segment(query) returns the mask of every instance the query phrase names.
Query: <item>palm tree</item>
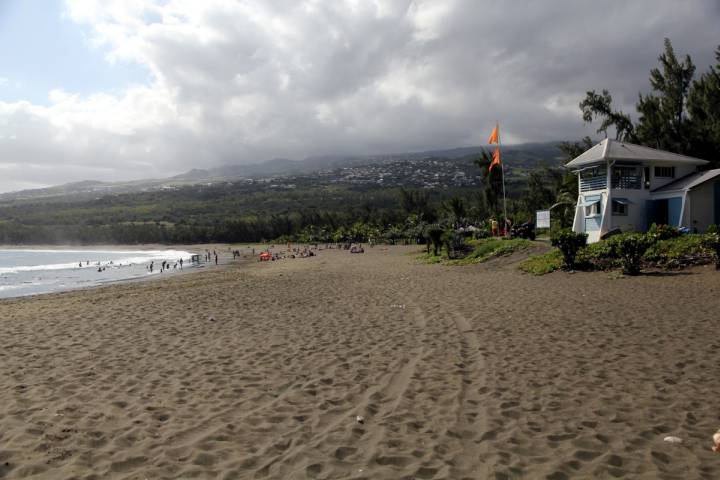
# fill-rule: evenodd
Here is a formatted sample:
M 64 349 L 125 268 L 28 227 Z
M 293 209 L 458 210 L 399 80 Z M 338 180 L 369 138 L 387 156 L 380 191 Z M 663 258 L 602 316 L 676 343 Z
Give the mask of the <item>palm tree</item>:
M 500 168 L 488 169 L 492 161 L 492 155 L 484 148 L 481 152 L 480 157 L 474 160 L 475 165 L 479 167 L 482 175 L 483 189 L 483 196 L 488 210 L 491 215 L 498 214 L 499 210 L 499 200 L 502 193 L 502 173 Z
M 451 197 L 444 206 L 452 218 L 454 228 L 458 228 L 464 220 L 466 216 L 466 209 L 464 201 L 459 197 Z
M 570 192 L 566 191 L 558 191 L 555 202 L 550 208 L 551 211 L 557 208 L 557 217 L 559 217 L 561 228 L 566 228 L 571 226 L 574 218 L 575 210 L 576 200 Z

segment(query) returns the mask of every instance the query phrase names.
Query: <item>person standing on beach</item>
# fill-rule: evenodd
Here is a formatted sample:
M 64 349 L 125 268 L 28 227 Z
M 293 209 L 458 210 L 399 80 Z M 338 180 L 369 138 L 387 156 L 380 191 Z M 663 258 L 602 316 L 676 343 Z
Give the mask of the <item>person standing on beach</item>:
M 183 261 L 182 257 L 179 261 L 181 271 L 183 268 Z
M 154 263 L 154 261 L 151 261 L 151 263 L 149 267 L 150 273 L 154 272 L 153 271 Z
M 215 265 L 219 264 L 218 263 L 218 256 L 216 252 L 214 252 L 214 255 Z

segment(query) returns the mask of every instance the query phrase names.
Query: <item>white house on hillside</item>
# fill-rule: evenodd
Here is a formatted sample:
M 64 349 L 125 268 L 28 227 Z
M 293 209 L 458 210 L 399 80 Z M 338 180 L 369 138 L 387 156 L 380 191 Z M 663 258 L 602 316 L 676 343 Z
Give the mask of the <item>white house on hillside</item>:
M 684 227 L 702 232 L 711 224 L 720 224 L 720 169 L 704 171 L 698 171 L 708 161 L 609 139 L 605 139 L 565 165 L 579 175 L 579 193 L 572 231 L 588 233 L 588 242 L 595 242 L 611 230 L 632 231 L 645 231 L 653 223 Z

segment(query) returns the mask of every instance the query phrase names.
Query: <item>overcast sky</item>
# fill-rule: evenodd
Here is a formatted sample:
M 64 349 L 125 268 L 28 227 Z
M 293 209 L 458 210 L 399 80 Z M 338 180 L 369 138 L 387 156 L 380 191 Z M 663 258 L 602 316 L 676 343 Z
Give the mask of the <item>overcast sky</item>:
M 714 62 L 713 53 L 720 42 L 720 2 L 716 0 L 634 0 L 630 2 L 587 0 L 499 1 L 457 0 L 0 0 L 0 192 L 88 179 L 119 180 L 169 176 L 193 168 L 262 161 L 278 157 L 301 159 L 309 155 L 387 153 L 484 144 L 496 120 L 500 120 L 502 143 L 577 139 L 595 131 L 582 123 L 578 106 L 586 90 L 609 88 L 618 106 L 632 114 L 639 90 L 647 92 L 649 70 L 656 65 L 665 37 L 670 37 L 678 54 L 690 53 L 701 72 Z

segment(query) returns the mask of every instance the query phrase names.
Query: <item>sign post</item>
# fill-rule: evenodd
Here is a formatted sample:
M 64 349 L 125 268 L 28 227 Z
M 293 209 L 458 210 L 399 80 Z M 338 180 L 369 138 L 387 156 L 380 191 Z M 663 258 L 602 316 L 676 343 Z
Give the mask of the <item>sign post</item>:
M 537 210 L 536 213 L 536 228 L 550 228 L 550 210 Z

